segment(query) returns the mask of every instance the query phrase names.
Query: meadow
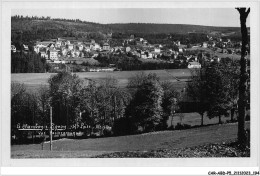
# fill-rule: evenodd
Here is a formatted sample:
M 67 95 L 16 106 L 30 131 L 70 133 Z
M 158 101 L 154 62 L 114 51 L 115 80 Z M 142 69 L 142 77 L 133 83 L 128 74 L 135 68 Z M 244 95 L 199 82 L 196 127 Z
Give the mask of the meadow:
M 104 72 L 78 72 L 76 73 L 80 78 L 88 80 L 93 80 L 97 81 L 100 80 L 110 77 L 112 77 L 118 80 L 118 85 L 121 87 L 126 87 L 128 83 L 128 79 L 133 76 L 139 73 L 143 72 L 147 74 L 151 73 L 155 73 L 159 76 L 161 81 L 169 81 L 175 84 L 176 89 L 180 90 L 184 88 L 186 84 L 186 82 L 191 75 L 191 73 L 189 69 L 170 69 L 168 70 L 159 70 L 137 71 L 126 71 Z M 30 91 L 34 91 L 42 85 L 45 86 L 49 85 L 48 84 L 48 80 L 51 76 L 57 74 L 55 73 L 20 73 L 18 74 L 11 74 L 11 81 L 16 82 L 23 83 Z
M 161 131 L 136 135 L 123 136 L 115 137 L 97 138 L 83 139 L 66 139 L 57 140 L 53 142 L 53 151 L 49 151 L 49 142 L 44 143 L 43 151 L 41 144 L 19 145 L 11 145 L 11 158 L 67 158 L 92 157 L 103 154 L 108 153 L 118 152 L 135 151 L 142 151 L 142 152 L 160 149 L 178 149 L 203 145 L 215 143 L 221 143 L 225 142 L 235 141 L 237 137 L 237 123 L 231 123 L 229 124 L 215 125 L 189 129 L 187 130 Z M 247 122 L 245 127 L 249 128 L 249 123 Z

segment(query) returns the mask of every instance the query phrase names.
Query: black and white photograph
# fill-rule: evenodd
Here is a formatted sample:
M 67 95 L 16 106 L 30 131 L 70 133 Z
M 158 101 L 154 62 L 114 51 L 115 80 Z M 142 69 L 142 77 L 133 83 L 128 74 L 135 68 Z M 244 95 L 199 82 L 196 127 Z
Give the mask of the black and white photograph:
M 6 57 L 0 60 L 9 60 L 9 81 L 4 82 L 9 86 L 9 105 L 1 108 L 9 111 L 8 124 L 3 119 L 2 126 L 8 126 L 9 156 L 11 161 L 31 160 L 33 164 L 40 159 L 61 159 L 65 161 L 72 159 L 80 160 L 88 158 L 101 160 L 111 158 L 152 159 L 156 158 L 181 159 L 250 159 L 259 155 L 259 149 L 251 147 L 259 145 L 259 139 L 254 141 L 252 134 L 259 137 L 259 121 L 251 121 L 258 118 L 259 89 L 252 95 L 252 86 L 259 86 L 258 77 L 251 77 L 259 73 L 251 70 L 259 69 L 259 55 L 252 54 L 258 45 L 252 44 L 254 25 L 259 23 L 252 20 L 251 13 L 255 13 L 253 6 L 207 7 L 175 6 L 150 8 L 144 5 L 137 7 L 85 7 L 80 8 L 72 6 L 64 8 L 54 7 L 21 8 L 17 6 L 9 11 L 9 43 L 5 43 L 9 48 L 10 58 Z M 209 175 L 218 175 L 218 169 L 205 173 Z M 253 175 L 259 175 L 259 169 L 249 173 Z M 232 172 L 224 171 L 220 174 L 237 174 Z M 253 131 L 252 125 L 257 126 L 258 131 Z M 6 99 L 2 99 L 2 106 Z

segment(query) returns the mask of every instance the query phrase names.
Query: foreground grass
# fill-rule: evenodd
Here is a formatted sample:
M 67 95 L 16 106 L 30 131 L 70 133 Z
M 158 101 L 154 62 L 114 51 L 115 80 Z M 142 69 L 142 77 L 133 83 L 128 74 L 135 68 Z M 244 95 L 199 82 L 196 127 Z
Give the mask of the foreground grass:
M 58 158 L 63 157 L 68 158 L 91 157 L 109 153 L 120 152 L 139 151 L 143 152 L 144 151 L 163 150 L 163 151 L 195 147 L 205 145 L 217 143 L 227 143 L 231 141 L 235 141 L 237 137 L 237 123 L 230 124 L 216 125 L 185 130 L 166 131 L 162 131 L 137 135 L 122 136 L 116 137 L 112 137 L 89 139 L 64 139 L 53 142 L 53 151 L 49 151 L 49 143 L 44 143 L 44 150 L 42 150 L 41 144 L 19 145 L 15 145 L 11 146 L 11 158 Z M 245 124 L 249 129 L 249 122 Z M 174 155 L 169 154 L 169 157 L 174 157 Z
M 213 157 L 250 157 L 250 148 L 240 148 L 238 144 L 236 142 L 232 142 L 227 144 L 225 143 L 215 144 L 211 144 L 193 147 L 181 149 L 161 149 L 149 151 L 145 151 L 125 152 L 117 152 L 96 156 L 96 158 L 186 158 Z

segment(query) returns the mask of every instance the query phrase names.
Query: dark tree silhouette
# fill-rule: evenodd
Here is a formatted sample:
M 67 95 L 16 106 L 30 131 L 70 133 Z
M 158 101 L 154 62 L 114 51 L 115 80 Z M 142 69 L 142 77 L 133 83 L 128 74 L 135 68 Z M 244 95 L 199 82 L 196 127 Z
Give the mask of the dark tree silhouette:
M 246 52 L 247 48 L 246 47 L 248 43 L 248 33 L 246 25 L 246 20 L 250 12 L 250 8 L 235 8 L 239 11 L 240 15 L 241 30 L 242 38 L 241 58 L 240 61 L 240 76 L 239 91 L 238 110 L 239 114 L 238 119 L 238 142 L 242 144 L 244 144 L 246 141 L 245 121 L 245 114 L 247 101 L 246 97 L 247 97 L 246 93 L 248 76 L 247 69 L 247 63 Z

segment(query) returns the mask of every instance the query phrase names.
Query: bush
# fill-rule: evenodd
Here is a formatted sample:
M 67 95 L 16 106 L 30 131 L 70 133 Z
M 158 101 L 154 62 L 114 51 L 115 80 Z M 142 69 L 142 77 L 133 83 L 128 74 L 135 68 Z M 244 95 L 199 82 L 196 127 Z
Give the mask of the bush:
M 192 128 L 191 127 L 191 125 L 179 123 L 177 123 L 176 127 L 175 125 L 175 130 L 179 130 Z
M 113 133 L 115 136 L 126 135 L 133 134 L 137 132 L 137 128 L 132 119 L 130 118 L 122 118 L 115 120 L 114 125 L 112 129 Z
M 113 134 L 111 127 L 110 129 L 106 128 L 103 130 L 103 135 L 107 137 L 110 136 L 114 135 Z

